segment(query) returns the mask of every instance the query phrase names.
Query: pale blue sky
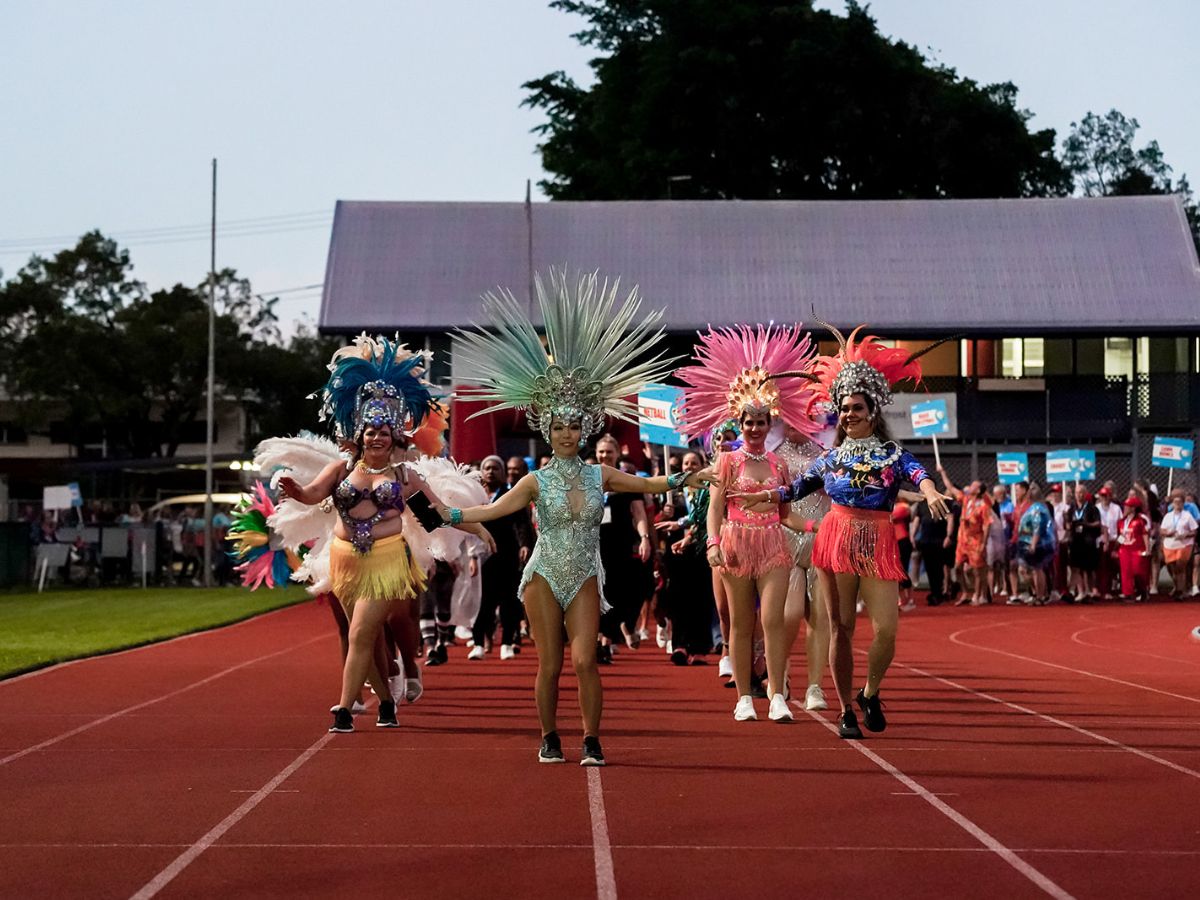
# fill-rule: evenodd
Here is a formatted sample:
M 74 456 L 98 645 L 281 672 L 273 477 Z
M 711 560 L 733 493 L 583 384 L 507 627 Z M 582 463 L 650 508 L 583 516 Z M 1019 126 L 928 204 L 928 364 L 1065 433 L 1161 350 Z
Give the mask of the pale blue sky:
M 530 129 L 541 117 L 520 107 L 521 82 L 559 68 L 586 82 L 588 53 L 568 38 L 581 21 L 548 9 L 543 0 L 453 0 L 338 3 L 246 0 L 99 2 L 92 0 L 6 0 L 0 8 L 0 268 L 11 276 L 33 250 L 54 251 L 91 227 L 126 238 L 139 276 L 152 287 L 202 280 L 206 271 L 211 157 L 219 158 L 219 221 L 245 221 L 218 240 L 218 265 L 235 267 L 263 292 L 316 284 L 323 278 L 329 219 L 336 199 L 427 200 L 520 200 L 526 180 L 543 177 Z M 1200 3 L 1187 0 L 877 0 L 870 6 L 883 32 L 911 43 L 977 81 L 1012 80 L 1039 127 L 1065 128 L 1089 110 L 1116 108 L 1141 120 L 1140 140 L 1157 139 L 1174 169 L 1200 182 L 1200 122 L 1195 115 Z M 280 311 L 285 321 L 317 311 L 319 292 L 284 293 Z M 841 0 L 821 0 L 820 5 L 841 11 Z

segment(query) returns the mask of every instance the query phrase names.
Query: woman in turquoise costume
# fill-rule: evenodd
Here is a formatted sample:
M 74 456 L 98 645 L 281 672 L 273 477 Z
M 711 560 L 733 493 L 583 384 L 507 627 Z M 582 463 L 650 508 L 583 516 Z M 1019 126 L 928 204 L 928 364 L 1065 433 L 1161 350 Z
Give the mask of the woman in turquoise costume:
M 520 303 L 507 291 L 486 294 L 482 300 L 494 330 L 461 333 L 456 367 L 484 389 L 469 398 L 492 403 L 483 412 L 509 408 L 526 409 L 531 426 L 547 440 L 554 456 L 548 464 L 526 476 L 495 504 L 461 509 L 438 507 L 447 524 L 482 522 L 502 517 L 535 503 L 540 535 L 518 588 L 537 648 L 539 662 L 535 693 L 542 735 L 538 758 L 543 763 L 565 762 L 556 728 L 558 685 L 562 667 L 564 625 L 578 682 L 584 734 L 580 765 L 605 765 L 599 739 L 602 693 L 596 658 L 604 571 L 598 554 L 604 492 L 659 493 L 699 482 L 698 475 L 643 478 L 606 466 L 585 464 L 579 455 L 589 436 L 602 432 L 606 415 L 634 421 L 637 409 L 626 399 L 667 374 L 670 361 L 654 350 L 662 335 L 660 310 L 634 322 L 640 304 L 635 287 L 622 303 L 617 301 L 619 284 L 600 280 L 596 273 L 581 275 L 573 285 L 563 271 L 551 270 L 548 285 L 536 276 L 535 286 L 546 335 L 545 345 Z

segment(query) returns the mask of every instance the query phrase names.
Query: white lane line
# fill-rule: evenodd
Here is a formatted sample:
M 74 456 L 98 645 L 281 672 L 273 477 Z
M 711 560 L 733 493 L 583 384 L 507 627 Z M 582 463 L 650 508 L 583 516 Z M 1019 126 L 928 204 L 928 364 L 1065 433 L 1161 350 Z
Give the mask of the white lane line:
M 91 721 L 40 743 L 0 758 L 0 766 L 4 765 L 82 733 L 127 714 L 169 699 L 221 678 L 231 673 L 247 667 L 290 652 L 318 641 L 327 639 L 328 635 L 320 635 L 297 644 L 229 667 L 221 671 L 163 695 L 122 709 Z
M 1071 641 L 1083 646 L 1101 649 L 1107 652 L 1116 652 L 1150 658 L 1158 660 L 1187 665 L 1200 665 L 1200 660 L 1192 660 L 1180 659 L 1147 652 L 1118 647 L 1106 646 L 1083 640 L 1079 636 L 1091 632 L 1125 626 L 1107 625 L 1097 625 L 1092 627 L 1079 630 L 1071 634 Z
M 159 892 L 216 841 L 246 816 L 292 774 L 302 766 L 327 743 L 334 738 L 335 734 L 327 732 L 292 762 L 223 820 L 188 848 L 132 896 L 132 900 L 146 900 Z
M 964 629 L 953 633 L 948 637 L 951 642 L 967 648 L 993 653 L 1049 667 L 1103 680 L 1194 703 L 1200 703 L 1200 698 L 1175 693 L 1151 687 L 1146 685 L 1071 667 L 1019 654 L 975 644 L 962 640 L 959 636 L 969 632 L 1011 623 L 997 623 Z
M 589 812 L 591 819 L 595 874 L 598 900 L 617 900 L 614 869 L 604 801 L 600 767 L 587 767 Z
M 894 667 L 910 671 L 985 700 L 1000 704 L 1016 711 L 1039 718 L 1047 722 L 1070 730 L 1116 749 L 1134 754 L 1142 758 L 1194 778 L 1200 779 L 1200 772 L 1178 764 L 1136 747 L 1128 745 L 1109 737 L 1055 717 L 974 689 L 910 665 L 899 663 L 893 663 Z
M 449 844 L 439 843 L 254 843 L 224 842 L 211 847 L 212 851 L 233 850 L 431 850 L 560 850 L 583 851 L 592 849 L 592 843 L 560 844 L 497 843 Z M 630 845 L 612 844 L 612 849 L 656 851 L 684 850 L 701 852 L 718 851 L 756 851 L 774 854 L 781 852 L 847 852 L 945 854 L 985 854 L 993 851 L 985 846 L 950 847 L 942 846 L 787 845 L 669 844 L 638 844 Z M 1010 849 L 1021 854 L 1200 858 L 1200 850 L 1052 848 L 1023 847 Z M 116 849 L 184 849 L 192 845 L 181 843 L 133 843 L 107 842 L 85 843 L 42 842 L 38 843 L 0 843 L 0 850 L 72 849 L 77 850 Z
M 0 680 L 0 687 L 60 670 L 64 668 L 95 660 L 106 659 L 157 648 L 178 642 L 201 637 L 252 623 L 265 617 L 289 610 L 308 601 L 300 602 L 252 616 L 235 622 L 158 641 L 153 641 L 133 647 L 93 655 L 65 661 Z
M 1050 896 L 1062 900 L 1074 900 L 1073 896 L 1041 872 L 1018 856 L 1016 852 L 1002 843 L 971 820 L 954 809 L 930 791 L 858 741 L 851 740 L 844 743 L 863 755 L 912 791 L 976 839 L 988 849 Z M 817 722 L 837 736 L 837 727 L 814 711 L 805 711 Z M 803 711 L 803 704 L 799 701 L 791 701 L 796 708 Z

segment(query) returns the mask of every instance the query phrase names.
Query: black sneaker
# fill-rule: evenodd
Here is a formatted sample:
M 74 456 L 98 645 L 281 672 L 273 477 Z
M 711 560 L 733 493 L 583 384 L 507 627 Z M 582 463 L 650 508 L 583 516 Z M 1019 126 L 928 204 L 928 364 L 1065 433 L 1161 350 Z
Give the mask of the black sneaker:
M 342 707 L 336 707 L 333 711 L 333 723 L 327 731 L 341 733 L 350 733 L 354 731 L 353 717 L 349 709 Z
M 427 653 L 425 663 L 426 666 L 437 666 L 446 663 L 448 659 L 448 653 L 444 645 L 439 645 L 430 648 Z
M 394 700 L 380 701 L 376 726 L 380 728 L 398 728 L 399 725 L 396 714 L 396 705 Z
M 851 707 L 847 706 L 843 712 L 840 720 L 838 732 L 841 739 L 863 739 L 863 734 L 859 726 L 857 718 Z
M 603 665 L 609 665 L 613 664 L 613 658 L 611 645 L 604 645 L 602 644 L 597 646 L 597 663 Z
M 670 659 L 673 664 L 677 666 L 684 666 L 688 665 L 689 657 L 686 649 L 682 647 L 673 650 Z
M 605 766 L 606 762 L 604 756 L 598 737 L 592 736 L 585 736 L 583 740 L 583 744 L 580 763 L 581 766 Z
M 878 693 L 869 698 L 865 696 L 864 691 L 860 689 L 856 698 L 856 702 L 864 714 L 864 723 L 867 729 L 873 732 L 883 732 L 886 727 L 886 720 L 882 711 L 882 702 Z
M 538 755 L 538 759 L 539 763 L 565 763 L 565 759 L 561 748 L 561 742 L 559 737 L 556 732 L 550 732 L 543 736 L 542 742 Z

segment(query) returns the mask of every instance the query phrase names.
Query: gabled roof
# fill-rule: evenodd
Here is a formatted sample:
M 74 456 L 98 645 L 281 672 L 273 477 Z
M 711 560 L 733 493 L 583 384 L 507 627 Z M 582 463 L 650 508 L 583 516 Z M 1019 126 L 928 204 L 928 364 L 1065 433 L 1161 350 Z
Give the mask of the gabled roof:
M 959 332 L 1015 335 L 1053 332 L 1200 333 L 1200 268 L 1180 201 L 1173 195 L 1091 199 L 895 201 L 673 201 L 498 203 L 337 202 L 320 316 L 321 330 L 440 330 L 479 318 L 479 294 L 500 284 L 522 297 L 528 294 L 531 270 L 561 264 L 621 276 L 625 285 L 639 284 L 648 307 L 665 307 L 669 331 L 689 331 L 715 323 L 811 320 L 811 306 L 834 325 L 852 326 L 864 321 L 885 337 Z

